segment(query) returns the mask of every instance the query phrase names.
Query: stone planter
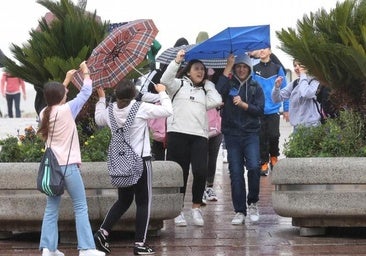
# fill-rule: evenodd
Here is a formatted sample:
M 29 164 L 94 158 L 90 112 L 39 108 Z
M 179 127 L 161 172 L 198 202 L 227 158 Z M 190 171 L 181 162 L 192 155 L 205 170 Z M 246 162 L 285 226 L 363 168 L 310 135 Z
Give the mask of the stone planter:
M 286 158 L 279 161 L 274 168 L 271 178 L 275 189 L 272 195 L 272 201 L 275 212 L 279 215 L 285 217 L 291 217 L 293 226 L 300 226 L 300 236 L 307 236 L 324 234 L 327 227 L 366 227 L 366 158 L 350 158 Z
M 36 190 L 36 179 L 39 163 L 0 163 L 0 234 L 7 235 L 16 232 L 35 232 L 40 231 L 46 200 L 46 196 Z M 183 178 L 182 171 L 179 165 L 174 162 L 168 161 L 155 161 L 153 164 L 153 182 L 152 186 L 153 193 L 151 215 L 149 231 L 158 232 L 163 226 L 163 220 L 171 219 L 179 215 L 183 204 L 183 194 L 180 193 L 180 187 L 183 186 Z M 103 162 L 82 163 L 81 170 L 86 190 L 87 199 L 88 203 L 89 215 L 93 230 L 98 229 L 107 212 L 117 197 L 117 190 L 111 186 L 109 176 L 107 172 L 107 164 Z M 59 232 L 75 231 L 75 220 L 71 200 L 66 191 L 62 199 L 59 218 Z M 133 231 L 135 220 L 135 204 L 133 203 L 130 208 L 113 229 L 117 231 Z

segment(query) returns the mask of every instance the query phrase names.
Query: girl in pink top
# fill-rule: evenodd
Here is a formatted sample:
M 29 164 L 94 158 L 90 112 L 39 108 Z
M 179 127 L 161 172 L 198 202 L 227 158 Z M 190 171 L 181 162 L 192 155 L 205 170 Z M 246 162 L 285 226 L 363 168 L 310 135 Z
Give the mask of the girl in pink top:
M 13 103 L 14 101 L 15 111 L 16 117 L 19 118 L 21 117 L 20 104 L 20 100 L 21 90 L 23 94 L 23 99 L 26 100 L 26 97 L 25 84 L 23 80 L 17 77 L 14 77 L 9 74 L 5 72 L 2 76 L 1 83 L 1 92 L 3 96 L 4 97 L 5 97 L 7 101 L 8 115 L 9 118 L 13 118 Z
M 67 102 L 66 100 L 68 91 L 67 86 L 77 70 L 72 70 L 68 71 L 63 84 L 58 82 L 49 82 L 45 84 L 43 92 L 47 106 L 40 113 L 41 123 L 37 133 L 40 134 L 45 141 L 52 149 L 63 171 L 65 171 L 65 187 L 72 200 L 75 217 L 77 241 L 77 247 L 79 251 L 79 256 L 105 256 L 104 252 L 96 250 L 91 227 L 89 220 L 85 189 L 79 167 L 81 162 L 79 140 L 76 124 L 74 120 L 92 93 L 92 82 L 86 62 L 84 62 L 79 65 L 84 75 L 84 80 L 82 88 L 75 98 Z M 42 223 L 41 234 L 39 249 L 42 250 L 42 256 L 64 256 L 64 254 L 57 249 L 58 245 L 58 219 L 61 196 L 47 196 L 47 202 Z

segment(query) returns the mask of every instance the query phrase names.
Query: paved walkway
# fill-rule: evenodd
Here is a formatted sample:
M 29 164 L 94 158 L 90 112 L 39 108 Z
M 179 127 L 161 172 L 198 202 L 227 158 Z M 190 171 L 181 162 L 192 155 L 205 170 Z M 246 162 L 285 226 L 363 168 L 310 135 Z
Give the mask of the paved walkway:
M 268 256 L 341 255 L 366 255 L 366 229 L 344 229 L 331 228 L 326 236 L 314 237 L 299 237 L 299 228 L 291 226 L 291 219 L 278 216 L 272 208 L 271 194 L 275 187 L 271 183 L 271 176 L 261 178 L 261 187 L 259 207 L 260 219 L 258 223 L 252 223 L 248 218 L 244 226 L 234 226 L 230 223 L 234 214 L 232 208 L 230 192 L 230 182 L 228 173 L 227 164 L 223 164 L 220 156 L 218 160 L 218 168 L 214 188 L 219 198 L 218 202 L 209 202 L 203 211 L 205 222 L 204 228 L 191 225 L 190 208 L 190 192 L 187 193 L 184 209 L 189 226 L 176 228 L 172 220 L 166 220 L 159 236 L 149 235 L 147 242 L 156 249 L 157 255 L 166 256 L 254 256 L 261 255 Z M 39 233 L 34 234 L 21 234 L 9 240 L 0 240 L 0 255 L 41 255 L 38 251 Z M 133 235 L 124 233 L 112 233 L 112 239 L 111 243 L 112 251 L 111 255 L 132 255 Z M 59 249 L 67 255 L 77 255 L 76 243 L 61 243 Z M 282 143 L 291 130 L 288 124 L 281 124 Z M 188 188 L 190 188 L 191 180 L 189 180 Z

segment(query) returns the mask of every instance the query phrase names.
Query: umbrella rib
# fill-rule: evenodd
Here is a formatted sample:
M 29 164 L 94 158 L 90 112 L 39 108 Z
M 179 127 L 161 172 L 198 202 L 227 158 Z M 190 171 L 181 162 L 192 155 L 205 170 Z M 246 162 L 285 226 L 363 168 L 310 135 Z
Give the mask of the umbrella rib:
M 230 55 L 233 51 L 232 46 L 232 40 L 231 29 L 230 27 L 228 31 L 229 33 L 230 47 Z
M 151 80 L 150 80 L 146 74 L 144 74 L 140 71 L 134 67 L 133 68 L 133 69 L 147 80 L 153 84 L 154 85 L 156 85 L 156 83 L 155 83 Z

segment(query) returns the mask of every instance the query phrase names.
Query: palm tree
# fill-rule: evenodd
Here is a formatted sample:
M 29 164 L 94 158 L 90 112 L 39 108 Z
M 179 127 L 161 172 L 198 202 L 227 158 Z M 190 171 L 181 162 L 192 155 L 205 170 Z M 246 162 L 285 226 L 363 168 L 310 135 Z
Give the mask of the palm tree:
M 330 87 L 334 93 L 332 98 L 336 99 L 335 103 L 360 112 L 366 116 L 366 6 L 366 0 L 346 0 L 342 3 L 337 3 L 335 8 L 327 12 L 323 8 L 297 21 L 297 29 L 289 28 L 275 32 L 281 43 L 280 49 L 297 59 L 307 67 L 308 71 L 324 84 Z
M 30 30 L 30 39 L 22 47 L 14 44 L 13 43 L 10 49 L 19 65 L 9 58 L 5 57 L 2 61 L 6 70 L 13 75 L 21 78 L 33 85 L 37 93 L 35 103 L 35 107 L 37 114 L 45 105 L 43 98 L 43 85 L 50 80 L 63 81 L 67 71 L 78 67 L 81 62 L 89 57 L 92 51 L 103 39 L 107 32 L 108 24 L 102 21 L 96 16 L 96 12 L 92 14 L 85 11 L 86 1 L 79 1 L 80 6 L 75 6 L 71 0 L 61 0 L 57 2 L 50 0 L 37 0 L 37 2 L 48 9 L 51 16 L 51 20 L 44 18 L 40 19 L 38 28 Z M 77 92 L 76 89 L 70 91 L 69 97 L 74 97 Z

